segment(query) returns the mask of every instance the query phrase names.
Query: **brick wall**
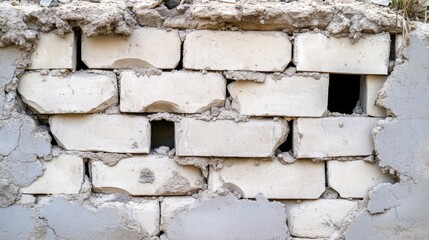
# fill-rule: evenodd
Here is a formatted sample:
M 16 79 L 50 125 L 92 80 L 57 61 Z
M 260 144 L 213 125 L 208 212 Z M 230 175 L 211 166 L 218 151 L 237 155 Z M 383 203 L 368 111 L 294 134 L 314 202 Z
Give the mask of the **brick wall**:
M 53 236 L 70 239 L 86 239 L 88 234 L 106 239 L 223 239 L 314 239 L 341 238 L 346 225 L 365 209 L 370 191 L 380 184 L 397 183 L 397 174 L 378 165 L 378 152 L 374 145 L 373 135 L 378 131 L 378 123 L 395 116 L 379 105 L 380 92 L 389 74 L 394 55 L 395 40 L 389 32 L 367 32 L 354 39 L 347 36 L 331 36 L 319 31 L 288 32 L 277 29 L 225 29 L 221 30 L 143 27 L 139 26 L 129 36 L 111 35 L 88 36 L 76 28 L 62 36 L 52 32 L 40 32 L 26 68 L 18 75 L 17 96 L 22 102 L 21 108 L 51 135 L 52 149 L 48 155 L 35 153 L 45 169 L 32 181 L 21 186 L 16 201 L 18 205 L 30 206 L 39 210 L 31 213 L 21 210 L 9 214 L 26 219 L 31 215 L 43 220 L 35 223 L 56 230 L 51 233 L 27 232 L 38 239 L 49 239 Z M 96 222 L 95 227 L 80 234 L 64 227 L 69 223 L 85 228 Z M 9 155 L 7 142 L 14 140 L 2 140 L 0 147 L 2 155 Z M 6 127 L 0 127 L 0 136 L 10 137 Z M 14 230 L 7 229 L 4 236 L 13 236 Z M 264 225 L 247 218 L 260 218 Z M 11 56 L 3 47 L 0 54 Z M 215 230 L 224 232 L 216 237 Z

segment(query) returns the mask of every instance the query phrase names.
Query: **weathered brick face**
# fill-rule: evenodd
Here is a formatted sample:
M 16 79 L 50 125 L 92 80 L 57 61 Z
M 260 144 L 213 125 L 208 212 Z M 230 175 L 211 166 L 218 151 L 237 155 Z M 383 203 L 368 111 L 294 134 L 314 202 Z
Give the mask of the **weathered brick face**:
M 29 169 L 27 162 L 38 164 L 38 171 L 28 171 L 34 178 L 25 185 L 12 184 L 11 179 L 0 177 L 0 187 L 15 195 L 0 198 L 0 238 L 11 239 L 21 230 L 26 237 L 32 231 L 14 229 L 1 220 L 1 215 L 15 214 L 36 227 L 56 230 L 36 239 L 54 237 L 69 239 L 84 239 L 89 233 L 100 239 L 265 239 L 323 239 L 341 237 L 358 213 L 365 211 L 370 192 L 380 184 L 387 186 L 396 182 L 398 176 L 389 164 L 380 169 L 374 137 L 381 129 L 380 124 L 397 116 L 380 104 L 385 97 L 382 88 L 389 79 L 389 60 L 395 41 L 389 33 L 394 28 L 386 23 L 378 28 L 384 30 L 361 29 L 357 38 L 349 38 L 344 34 L 328 36 L 315 28 L 334 28 L 328 8 L 315 9 L 310 5 L 301 5 L 305 11 L 315 14 L 312 24 L 293 20 L 295 15 L 279 3 L 275 5 L 282 14 L 265 18 L 259 15 L 267 6 L 256 10 L 249 5 L 231 7 L 233 1 L 222 1 L 218 6 L 211 3 L 187 4 L 174 10 L 167 10 L 174 1 L 164 1 L 166 6 L 158 7 L 163 1 L 145 0 L 117 8 L 130 10 L 133 16 L 124 15 L 122 24 L 131 18 L 140 23 L 126 36 L 117 34 L 123 26 L 104 26 L 110 34 L 85 34 L 86 29 L 71 31 L 62 36 L 53 31 L 38 32 L 38 41 L 29 57 L 31 63 L 16 75 L 16 89 L 5 91 L 0 97 L 1 110 L 6 114 L 0 121 L 0 170 Z M 345 93 L 339 94 L 333 78 L 339 74 L 344 82 L 360 81 Z M 33 129 L 14 119 L 21 114 L 31 115 L 36 120 L 30 124 L 45 126 Z M 97 223 L 93 229 L 76 233 L 67 226 L 74 217 L 81 227 Z M 0 58 L 0 77 L 12 74 L 1 69 L 15 65 Z M 22 137 L 22 127 L 38 138 L 33 140 Z M 0 47 L 0 57 L 11 55 L 10 49 Z M 347 112 L 330 111 L 338 106 L 349 108 Z M 51 151 L 40 151 L 50 141 Z M 32 144 L 35 149 L 19 149 Z M 35 209 L 16 207 L 15 203 Z M 64 217 L 57 215 L 65 208 Z M 9 164 L 13 160 L 21 165 Z

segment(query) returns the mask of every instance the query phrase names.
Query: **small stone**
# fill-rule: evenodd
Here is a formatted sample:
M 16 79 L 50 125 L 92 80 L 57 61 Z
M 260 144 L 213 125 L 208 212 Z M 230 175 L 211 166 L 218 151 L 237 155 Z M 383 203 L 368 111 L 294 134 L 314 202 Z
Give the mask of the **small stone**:
M 390 2 L 390 0 L 371 0 L 372 3 L 375 4 L 383 6 L 388 6 Z
M 164 4 L 168 9 L 172 9 L 177 7 L 180 4 L 181 0 L 166 0 L 164 3 Z
M 46 7 L 52 7 L 57 6 L 59 5 L 57 1 L 55 0 L 41 0 L 40 3 L 41 6 Z

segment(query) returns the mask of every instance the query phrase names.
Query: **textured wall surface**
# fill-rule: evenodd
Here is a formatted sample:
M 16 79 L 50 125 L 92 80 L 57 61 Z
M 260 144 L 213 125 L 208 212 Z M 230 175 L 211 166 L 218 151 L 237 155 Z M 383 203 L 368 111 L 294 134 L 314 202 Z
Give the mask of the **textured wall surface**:
M 429 233 L 429 28 L 427 24 L 416 23 L 410 35 L 401 36 L 402 18 L 387 7 L 353 1 L 339 2 L 228 0 L 210 1 L 146 0 L 94 1 L 66 0 L 16 1 L 0 2 L 0 239 L 149 239 L 153 240 L 226 239 L 429 239 Z

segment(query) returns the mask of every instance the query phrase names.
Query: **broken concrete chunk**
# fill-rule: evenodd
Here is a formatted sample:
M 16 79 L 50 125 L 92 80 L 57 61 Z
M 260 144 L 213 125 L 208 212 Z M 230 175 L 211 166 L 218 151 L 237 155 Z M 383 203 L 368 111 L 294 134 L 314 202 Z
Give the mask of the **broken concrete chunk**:
M 225 197 L 219 197 L 205 201 L 189 211 L 184 211 L 180 213 L 173 218 L 168 225 L 166 232 L 169 240 L 177 240 L 181 239 L 194 240 L 244 239 L 251 240 L 288 239 L 288 231 L 286 223 L 286 215 L 284 205 L 277 202 L 270 202 L 265 199 L 258 198 L 256 201 L 244 200 L 238 200 L 234 197 L 229 195 Z
M 79 157 L 70 155 L 61 155 L 48 161 L 43 161 L 45 168 L 44 174 L 29 186 L 21 189 L 21 193 L 34 194 L 78 194 L 80 190 L 83 183 L 84 177 L 84 164 L 83 160 Z
M 88 38 L 83 36 L 82 43 L 82 59 L 89 68 L 131 68 L 135 67 L 142 68 L 149 68 L 172 69 L 178 65 L 181 57 L 181 41 L 177 30 L 168 31 L 154 28 L 140 28 L 134 30 L 132 34 L 126 38 L 119 36 L 99 36 Z
M 148 153 L 150 149 L 150 125 L 148 119 L 142 116 L 91 114 L 89 115 L 57 115 L 50 117 L 50 123 L 51 131 L 60 146 L 67 150 L 96 151 L 127 153 Z
M 137 76 L 135 72 L 131 71 L 125 71 L 121 73 L 121 99 L 120 108 L 122 112 L 165 112 L 188 113 L 200 113 L 208 110 L 212 107 L 223 106 L 226 95 L 225 91 L 226 85 L 226 81 L 221 74 L 215 73 L 210 73 L 204 74 L 197 72 L 188 72 L 184 71 L 172 72 L 164 72 L 160 75 L 142 76 Z
M 232 159 L 225 162 L 224 167 L 217 171 L 210 167 L 209 182 L 209 189 L 216 191 L 222 189 L 227 189 L 240 194 L 245 198 L 254 198 L 259 194 L 261 194 L 269 199 L 316 199 L 320 197 L 325 190 L 325 165 L 323 162 L 315 163 L 305 160 L 301 160 L 291 164 L 283 164 L 276 160 L 270 161 L 260 161 L 256 167 L 253 159 Z
M 118 104 L 118 90 L 115 73 L 106 72 L 100 74 L 85 72 L 77 72 L 64 77 L 60 77 L 49 75 L 43 75 L 37 72 L 28 72 L 19 80 L 18 90 L 24 102 L 38 113 L 43 114 L 81 113 L 86 113 L 101 112 L 108 108 Z
M 312 201 L 305 201 L 298 203 L 295 201 L 286 201 L 284 202 L 286 206 L 288 220 L 288 224 L 291 235 L 298 237 L 315 238 L 329 238 L 343 223 L 347 222 L 347 218 L 351 219 L 352 213 L 358 209 L 358 202 L 339 199 L 319 199 Z
M 289 130 L 286 121 L 282 120 L 275 121 L 269 120 L 251 120 L 247 122 L 236 122 L 229 120 L 219 120 L 214 122 L 210 122 L 188 118 L 182 118 L 180 121 L 175 123 L 175 130 L 176 154 L 179 156 L 208 156 L 231 157 L 266 157 L 273 156 L 274 152 L 286 139 Z
M 201 31 L 194 31 L 187 35 L 184 43 L 183 62 L 184 68 L 189 69 L 224 70 L 232 70 L 265 71 L 269 72 L 274 71 L 283 71 L 291 60 L 291 44 L 287 34 L 280 32 L 265 32 L 249 31 L 245 32 L 231 31 L 212 31 L 205 30 Z
M 232 107 L 241 114 L 261 116 L 288 116 L 311 117 L 320 117 L 327 110 L 329 77 L 325 74 L 321 74 L 318 80 L 310 76 L 286 76 L 279 80 L 275 80 L 271 74 L 267 76 L 265 82 L 261 83 L 246 81 L 237 81 L 228 85 L 228 90 L 233 98 Z
M 360 90 L 360 99 L 364 113 L 368 114 L 369 116 L 380 117 L 386 117 L 386 110 L 376 104 L 376 102 L 379 92 L 382 88 L 384 83 L 387 78 L 386 76 L 366 75 L 361 77 Z
M 338 38 L 334 37 L 328 37 L 320 33 L 307 32 L 298 34 L 295 39 L 294 54 L 294 62 L 298 71 L 306 71 L 355 74 L 365 74 L 388 75 L 388 68 L 390 48 L 390 37 L 388 33 L 373 35 L 365 35 L 354 43 L 349 37 Z
M 226 71 L 224 72 L 225 78 L 234 80 L 245 81 L 252 81 L 260 83 L 264 82 L 267 74 L 254 71 Z
M 100 192 L 120 192 L 133 195 L 185 195 L 202 188 L 204 181 L 200 170 L 191 166 L 183 166 L 178 164 L 172 159 L 166 156 L 152 155 L 141 157 L 136 157 L 123 159 L 114 166 L 110 167 L 99 161 L 92 162 L 92 175 L 94 190 Z
M 35 51 L 30 55 L 31 64 L 27 69 L 76 69 L 76 41 L 75 36 L 73 32 L 65 34 L 63 37 L 56 35 L 53 31 L 48 33 L 39 33 L 39 39 Z
M 294 121 L 293 140 L 293 153 L 296 158 L 320 158 L 346 156 L 367 156 L 372 154 L 374 149 L 372 134 L 372 130 L 376 125 L 379 119 L 378 118 L 356 117 L 332 117 L 330 118 L 299 118 Z
M 193 197 L 165 197 L 161 203 L 161 230 L 165 231 L 166 230 L 168 225 L 175 216 L 181 212 L 187 210 L 194 208 L 198 204 L 199 200 Z
M 327 161 L 327 169 L 328 185 L 339 193 L 342 198 L 363 198 L 368 195 L 368 191 L 380 183 L 395 182 L 394 178 L 388 174 L 383 174 L 377 163 L 370 163 L 362 160 L 348 161 L 333 161 Z

